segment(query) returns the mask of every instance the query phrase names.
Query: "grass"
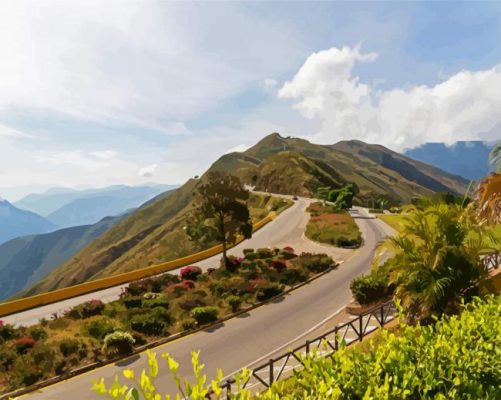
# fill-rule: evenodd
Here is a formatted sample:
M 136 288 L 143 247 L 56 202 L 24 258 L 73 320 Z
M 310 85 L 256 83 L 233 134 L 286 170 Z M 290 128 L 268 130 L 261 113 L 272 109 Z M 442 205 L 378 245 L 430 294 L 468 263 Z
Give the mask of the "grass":
M 306 228 L 306 236 L 310 239 L 318 242 L 344 247 L 359 246 L 361 243 L 361 233 L 354 220 L 348 212 L 336 212 L 332 206 L 317 202 L 309 206 L 310 218 Z

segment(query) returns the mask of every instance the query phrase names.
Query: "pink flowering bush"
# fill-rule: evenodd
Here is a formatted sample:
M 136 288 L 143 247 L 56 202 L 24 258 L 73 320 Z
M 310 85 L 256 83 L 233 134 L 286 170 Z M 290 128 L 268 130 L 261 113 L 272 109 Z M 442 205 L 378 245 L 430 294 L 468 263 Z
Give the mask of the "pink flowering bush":
M 199 267 L 195 266 L 189 266 L 182 268 L 180 271 L 180 275 L 183 280 L 188 280 L 195 281 L 198 277 L 198 276 L 202 274 L 202 270 Z

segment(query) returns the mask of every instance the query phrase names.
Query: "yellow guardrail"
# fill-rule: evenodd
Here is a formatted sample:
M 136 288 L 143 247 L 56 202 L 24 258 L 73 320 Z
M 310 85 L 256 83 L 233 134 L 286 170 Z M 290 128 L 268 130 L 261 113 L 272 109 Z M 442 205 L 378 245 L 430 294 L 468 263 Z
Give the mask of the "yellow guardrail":
M 99 290 L 116 286 L 162 273 L 168 272 L 186 265 L 198 262 L 202 260 L 218 254 L 222 252 L 222 245 L 218 245 L 206 250 L 185 257 L 132 271 L 94 280 L 80 284 L 25 298 L 11 301 L 0 304 L 0 316 L 3 316 L 60 301 Z M 253 230 L 256 231 L 272 221 L 276 217 L 276 213 L 272 212 L 266 217 L 253 225 Z M 235 244 L 239 243 L 244 239 L 240 237 Z

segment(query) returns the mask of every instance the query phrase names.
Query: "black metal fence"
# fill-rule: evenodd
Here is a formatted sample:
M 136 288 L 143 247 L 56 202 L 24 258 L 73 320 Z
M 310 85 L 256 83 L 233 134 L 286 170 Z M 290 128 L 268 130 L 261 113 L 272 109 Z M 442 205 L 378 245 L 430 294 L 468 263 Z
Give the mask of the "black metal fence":
M 303 344 L 284 353 L 252 369 L 247 381 L 243 383 L 243 389 L 255 390 L 268 388 L 277 381 L 291 375 L 293 370 L 302 367 L 302 359 L 313 351 L 318 355 L 327 357 L 337 351 L 342 342 L 348 346 L 353 343 L 362 341 L 364 337 L 393 320 L 396 314 L 396 308 L 394 302 L 390 300 L 359 315 L 312 339 L 308 340 Z M 228 378 L 221 386 L 223 390 L 223 397 L 229 399 L 236 382 L 235 378 Z M 207 399 L 216 399 L 212 392 L 207 395 Z

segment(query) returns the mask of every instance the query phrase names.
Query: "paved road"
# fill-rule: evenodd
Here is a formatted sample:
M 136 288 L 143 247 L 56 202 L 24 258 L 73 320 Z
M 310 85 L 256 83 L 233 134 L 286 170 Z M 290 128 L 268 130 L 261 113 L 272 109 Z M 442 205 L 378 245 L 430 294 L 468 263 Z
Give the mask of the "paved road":
M 214 376 L 218 367 L 226 374 L 230 374 L 245 366 L 252 366 L 281 352 L 299 341 L 303 341 L 309 336 L 304 334 L 341 308 L 351 300 L 349 285 L 352 278 L 368 271 L 375 247 L 379 241 L 391 232 L 381 221 L 371 218 L 362 210 L 356 210 L 353 214 L 363 234 L 364 246 L 349 257 L 339 268 L 308 284 L 275 302 L 258 308 L 244 315 L 227 321 L 218 327 L 200 332 L 158 347 L 155 351 L 159 354 L 167 351 L 181 363 L 180 372 L 182 376 L 191 377 L 190 351 L 199 350 L 209 376 Z M 146 366 L 145 355 L 141 354 L 123 362 L 107 366 L 23 397 L 32 400 L 67 398 L 70 393 L 72 400 L 98 399 L 90 390 L 91 382 L 101 377 L 111 384 L 115 374 L 120 374 L 125 367 L 139 371 Z M 282 216 L 285 226 L 276 233 L 280 235 L 278 241 L 297 239 L 297 230 L 302 227 L 303 216 L 296 220 L 297 213 L 302 214 L 306 203 L 300 202 Z M 157 382 L 159 387 L 166 392 L 174 392 L 174 387 L 163 361 L 160 360 L 161 370 Z M 285 232 L 296 232 L 295 239 Z
M 352 251 L 320 245 L 312 242 L 302 236 L 309 217 L 305 211 L 312 199 L 300 198 L 294 205 L 282 213 L 273 221 L 254 234 L 252 238 L 243 242 L 231 249 L 229 253 L 237 256 L 242 254 L 242 250 L 246 248 L 255 248 L 273 246 L 282 246 L 291 245 L 298 251 L 326 252 L 339 262 L 345 259 Z M 104 302 L 110 302 L 118 298 L 125 284 L 76 297 L 56 303 L 21 312 L 1 318 L 7 323 L 29 326 L 35 324 L 42 318 L 49 319 L 54 313 L 62 314 L 65 310 L 89 300 L 98 298 Z M 221 256 L 217 255 L 195 264 L 205 270 L 210 267 L 218 267 Z M 170 273 L 177 273 L 180 269 L 176 269 Z

